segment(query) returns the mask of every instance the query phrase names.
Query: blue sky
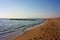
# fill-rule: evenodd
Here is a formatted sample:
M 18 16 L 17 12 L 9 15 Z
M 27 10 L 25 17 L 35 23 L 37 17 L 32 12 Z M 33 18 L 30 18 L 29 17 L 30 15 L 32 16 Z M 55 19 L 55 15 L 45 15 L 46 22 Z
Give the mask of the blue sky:
M 60 0 L 0 0 L 0 18 L 42 18 L 55 17 L 60 17 Z

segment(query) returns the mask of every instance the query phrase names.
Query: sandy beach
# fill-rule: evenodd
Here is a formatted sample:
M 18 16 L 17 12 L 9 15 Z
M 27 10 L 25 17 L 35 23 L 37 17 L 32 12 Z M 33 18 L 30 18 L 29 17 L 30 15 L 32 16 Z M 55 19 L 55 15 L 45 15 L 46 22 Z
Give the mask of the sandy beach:
M 44 24 L 35 28 L 25 32 L 23 34 L 13 38 L 13 40 L 60 40 L 60 18 L 53 18 L 45 20 L 48 22 Z

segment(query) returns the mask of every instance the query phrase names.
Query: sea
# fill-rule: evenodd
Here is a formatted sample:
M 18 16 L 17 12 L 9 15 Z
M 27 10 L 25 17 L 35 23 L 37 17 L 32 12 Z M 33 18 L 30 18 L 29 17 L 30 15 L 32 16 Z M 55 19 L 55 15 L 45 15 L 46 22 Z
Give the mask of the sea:
M 43 19 L 6 19 L 0 18 L 0 40 L 13 40 L 13 36 L 14 37 L 21 34 L 25 32 L 26 29 L 35 27 L 37 25 L 44 23 L 46 21 Z

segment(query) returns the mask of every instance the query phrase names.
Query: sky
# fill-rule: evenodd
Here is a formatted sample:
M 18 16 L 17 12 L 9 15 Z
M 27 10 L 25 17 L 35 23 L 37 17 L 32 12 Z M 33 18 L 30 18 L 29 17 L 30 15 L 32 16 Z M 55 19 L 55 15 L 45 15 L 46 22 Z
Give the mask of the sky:
M 0 0 L 0 18 L 47 18 L 60 17 L 60 0 Z

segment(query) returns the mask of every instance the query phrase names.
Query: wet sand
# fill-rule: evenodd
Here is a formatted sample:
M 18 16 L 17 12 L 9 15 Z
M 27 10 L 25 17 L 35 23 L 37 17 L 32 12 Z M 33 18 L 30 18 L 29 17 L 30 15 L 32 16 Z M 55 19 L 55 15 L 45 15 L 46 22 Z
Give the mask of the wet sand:
M 35 28 L 25 32 L 23 34 L 13 38 L 13 40 L 60 40 L 60 18 L 53 18 L 51 19 L 47 19 L 47 23 L 44 24 Z

